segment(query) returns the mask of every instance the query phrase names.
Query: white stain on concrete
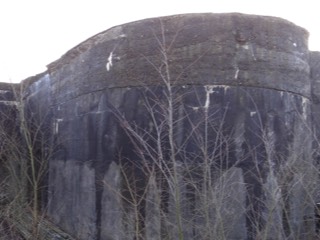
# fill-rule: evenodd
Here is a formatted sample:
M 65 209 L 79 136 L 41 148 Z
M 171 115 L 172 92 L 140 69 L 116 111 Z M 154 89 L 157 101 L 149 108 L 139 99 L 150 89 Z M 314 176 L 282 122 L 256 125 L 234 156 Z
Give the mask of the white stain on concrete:
M 281 98 L 283 98 L 284 94 L 283 90 L 282 92 L 281 90 L 280 93 Z
M 236 69 L 234 78 L 237 79 L 238 79 L 239 70 L 238 66 Z
M 205 85 L 207 86 L 203 86 L 205 87 L 206 95 L 206 101 L 204 107 L 206 109 L 208 109 L 210 104 L 210 95 L 214 92 L 213 89 L 215 86 L 211 85 Z
M 107 71 L 111 71 L 110 70 L 113 65 L 113 61 L 112 63 L 113 59 L 113 52 L 111 52 L 109 56 L 107 61 L 106 66 Z
M 63 119 L 56 119 L 55 123 L 54 124 L 54 133 L 57 134 L 58 134 L 59 130 L 59 123 L 63 121 Z
M 246 50 L 250 51 L 252 57 L 255 62 L 257 60 L 254 53 L 253 48 L 251 44 L 249 45 L 250 44 L 246 44 L 242 45 L 242 48 Z
M 250 113 L 250 117 L 252 117 L 256 115 L 258 113 L 255 111 L 251 111 Z
M 196 112 L 200 109 L 203 109 L 207 110 L 209 108 L 210 104 L 210 95 L 213 93 L 219 93 L 220 91 L 219 92 L 218 88 L 222 89 L 221 88 L 226 92 L 230 87 L 229 85 L 205 85 L 206 98 L 205 102 L 203 106 L 187 106 L 193 109 L 192 110 Z
M 302 109 L 303 119 L 305 119 L 306 121 L 308 114 L 308 108 L 310 104 L 310 100 L 308 98 L 304 97 L 302 97 Z
M 192 111 L 193 109 L 196 113 L 198 111 L 200 107 L 192 107 Z
M 248 44 L 244 44 L 243 46 L 242 44 L 242 48 L 246 49 L 247 51 L 249 49 L 249 45 Z

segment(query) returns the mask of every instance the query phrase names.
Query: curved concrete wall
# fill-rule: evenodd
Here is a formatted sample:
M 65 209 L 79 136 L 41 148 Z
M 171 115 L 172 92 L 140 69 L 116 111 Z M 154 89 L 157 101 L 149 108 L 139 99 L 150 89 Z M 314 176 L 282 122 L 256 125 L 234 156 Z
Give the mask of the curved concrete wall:
M 49 164 L 48 191 L 45 202 L 50 217 L 59 225 L 79 239 L 135 239 L 136 226 L 140 227 L 139 239 L 178 239 L 175 215 L 175 195 L 163 186 L 159 187 L 160 178 L 145 170 L 147 166 L 159 167 L 155 162 L 155 155 L 145 151 L 158 148 L 156 139 L 160 126 L 167 126 L 168 80 L 173 98 L 174 146 L 179 150 L 175 155 L 178 164 L 178 188 L 181 198 L 181 225 L 184 239 L 205 239 L 209 236 L 203 230 L 207 222 L 211 227 L 211 234 L 221 233 L 225 239 L 256 239 L 262 235 L 270 239 L 283 239 L 293 237 L 303 239 L 314 235 L 314 177 L 311 123 L 312 98 L 318 93 L 310 90 L 317 78 L 314 61 L 310 64 L 307 42 L 308 33 L 303 29 L 287 21 L 278 18 L 236 14 L 187 14 L 139 21 L 115 27 L 96 35 L 75 47 L 58 60 L 48 66 L 48 72 L 29 85 L 25 96 L 34 112 L 47 111 L 51 119 L 47 121 L 56 150 Z M 211 196 L 207 210 L 210 214 L 208 222 L 204 220 L 205 212 L 199 213 L 203 206 L 201 198 L 207 179 L 197 176 L 197 171 L 202 175 L 210 168 Z M 140 200 L 136 206 L 139 216 L 134 220 L 135 210 L 123 198 L 132 188 L 137 196 L 131 200 Z M 168 154 L 170 147 L 167 130 L 161 130 L 162 151 L 171 162 Z M 130 130 L 133 126 L 151 149 L 143 147 Z M 150 109 L 155 112 L 156 118 L 151 118 Z M 205 166 L 204 159 L 210 159 L 210 164 Z M 191 166 L 201 170 L 191 171 Z
M 162 42 L 165 35 L 166 47 L 170 48 L 170 63 L 172 79 L 176 79 L 176 84 L 218 84 L 238 86 L 239 85 L 261 87 L 281 90 L 298 93 L 307 97 L 310 93 L 307 38 L 309 34 L 303 29 L 287 21 L 278 18 L 242 15 L 243 14 L 190 14 L 167 17 L 160 19 L 151 19 L 130 23 L 112 28 L 89 39 L 68 52 L 62 58 L 48 66 L 53 80 L 54 91 L 59 91 L 59 97 L 66 100 L 86 93 L 107 88 L 162 84 L 159 75 L 152 65 L 161 63 L 162 59 L 159 50 L 159 41 Z

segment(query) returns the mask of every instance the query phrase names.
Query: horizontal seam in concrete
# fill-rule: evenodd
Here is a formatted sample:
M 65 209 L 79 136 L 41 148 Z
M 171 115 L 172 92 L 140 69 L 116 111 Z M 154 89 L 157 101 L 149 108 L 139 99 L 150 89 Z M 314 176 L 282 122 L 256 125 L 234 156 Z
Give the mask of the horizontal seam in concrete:
M 254 88 L 261 89 L 272 90 L 280 92 L 290 93 L 291 94 L 300 96 L 309 100 L 312 101 L 311 96 L 309 97 L 302 94 L 291 91 L 283 90 L 275 88 L 261 87 L 254 86 L 240 85 L 217 84 L 202 84 L 204 85 L 196 84 L 184 84 L 180 85 L 175 85 L 172 87 L 191 86 L 208 86 L 206 85 L 214 86 L 218 86 L 216 87 L 223 86 L 234 87 L 234 88 L 238 87 L 245 88 Z M 69 99 L 66 101 L 61 102 L 53 104 L 52 105 L 52 106 L 61 105 L 73 100 L 89 94 L 103 91 L 109 89 L 116 89 L 135 88 L 141 88 L 158 87 L 165 86 L 163 85 L 146 85 L 142 86 L 136 86 L 116 87 L 108 87 L 92 91 L 85 93 L 82 94 Z

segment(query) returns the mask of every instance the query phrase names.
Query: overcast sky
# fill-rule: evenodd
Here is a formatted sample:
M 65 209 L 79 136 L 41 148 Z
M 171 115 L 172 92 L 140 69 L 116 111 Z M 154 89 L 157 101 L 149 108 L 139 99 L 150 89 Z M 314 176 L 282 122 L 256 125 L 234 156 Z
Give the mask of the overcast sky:
M 156 1 L 148 0 L 24 0 L 0 0 L 0 81 L 18 81 L 46 70 L 46 65 L 57 59 L 72 47 L 92 36 L 113 26 L 141 19 L 176 14 L 198 12 L 238 12 L 254 14 L 275 16 L 287 19 L 307 29 L 310 33 L 309 46 L 310 50 L 320 50 L 320 8 L 317 0 L 229 0 L 160 0 Z

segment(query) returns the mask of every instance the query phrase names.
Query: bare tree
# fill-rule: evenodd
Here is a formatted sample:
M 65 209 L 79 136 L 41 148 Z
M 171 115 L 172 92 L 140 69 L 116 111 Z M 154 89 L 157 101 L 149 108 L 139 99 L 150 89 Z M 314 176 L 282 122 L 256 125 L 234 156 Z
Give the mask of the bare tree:
M 230 121 L 230 116 L 234 117 L 228 107 L 213 102 L 217 93 L 231 91 L 226 85 L 207 85 L 200 87 L 187 86 L 179 83 L 179 77 L 193 64 L 200 60 L 204 53 L 190 65 L 184 67 L 181 73 L 173 75 L 171 71 L 171 56 L 176 36 L 172 37 L 170 42 L 166 37 L 165 25 L 160 21 L 161 36 L 154 34 L 159 47 L 160 60 L 145 58 L 157 73 L 162 86 L 141 86 L 139 101 L 143 102 L 144 120 L 132 119 L 114 106 L 114 113 L 129 140 L 127 147 L 132 148 L 131 157 L 119 154 L 121 171 L 125 187 L 125 191 L 118 195 L 133 212 L 127 211 L 127 230 L 133 232 L 134 239 L 232 239 L 239 236 L 238 230 L 247 228 L 247 235 L 242 234 L 243 239 L 299 239 L 303 236 L 310 239 L 314 237 L 313 199 L 314 191 L 313 181 L 317 172 L 310 155 L 312 130 L 308 116 L 308 101 L 303 97 L 286 103 L 291 109 L 282 116 L 277 113 L 266 112 L 265 107 L 256 103 L 256 97 L 243 86 L 237 91 L 249 106 L 237 118 L 244 118 L 237 121 Z M 277 127 L 287 129 L 282 139 L 276 131 Z M 252 127 L 245 129 L 241 124 L 248 118 Z M 285 99 L 291 99 L 290 93 L 280 93 L 279 97 L 285 95 Z M 298 144 L 305 147 L 299 151 Z M 293 198 L 301 199 L 292 203 Z M 299 219 L 296 224 L 293 219 Z
M 0 220 L 3 221 L 5 227 L 1 231 L 0 235 L 15 234 L 15 239 L 47 239 L 54 235 L 58 236 L 62 236 L 60 230 L 44 218 L 45 217 L 47 197 L 47 179 L 48 163 L 55 150 L 54 144 L 50 136 L 51 127 L 50 108 L 26 95 L 30 83 L 27 81 L 18 85 L 12 85 L 11 91 L 13 95 L 12 101 L 7 101 L 3 102 L 5 106 L 1 107 L 0 124 L 1 150 L 1 163 L 5 170 L 5 179 L 2 179 L 1 186 L 5 194 L 6 200 L 5 204 L 1 208 L 1 213 Z M 72 239 L 65 233 L 66 238 L 60 239 Z

